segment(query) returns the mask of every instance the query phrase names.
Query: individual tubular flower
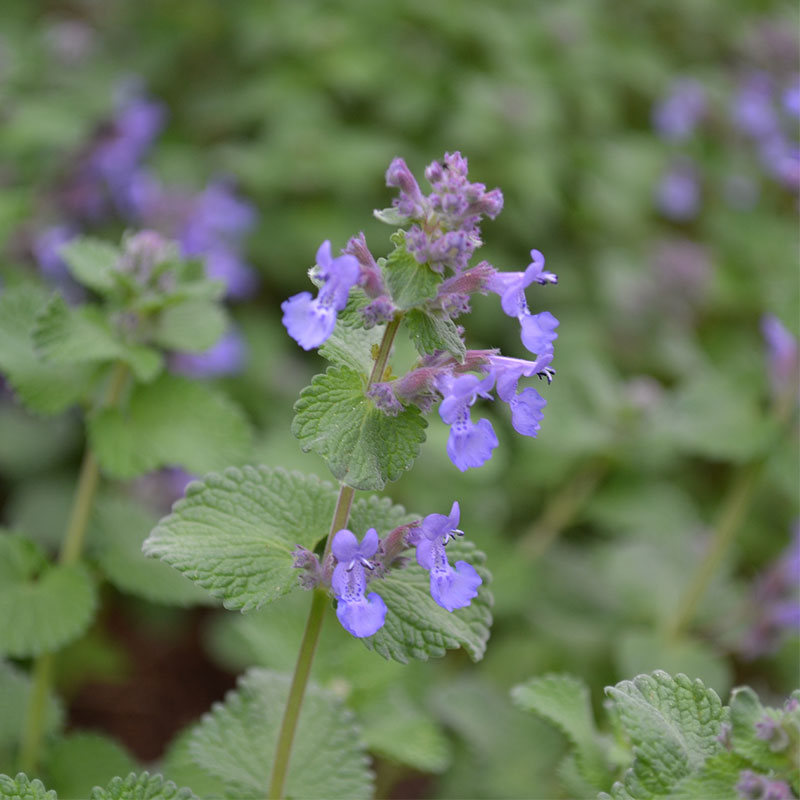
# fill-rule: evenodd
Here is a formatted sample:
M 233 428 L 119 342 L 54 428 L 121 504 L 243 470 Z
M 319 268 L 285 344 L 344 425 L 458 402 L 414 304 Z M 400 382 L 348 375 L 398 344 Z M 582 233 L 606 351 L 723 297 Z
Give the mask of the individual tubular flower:
M 330 241 L 326 240 L 319 248 L 316 257 L 320 277 L 323 283 L 317 297 L 312 299 L 310 292 L 302 292 L 283 302 L 281 306 L 284 313 L 282 321 L 290 336 L 306 351 L 319 346 L 329 338 L 335 326 L 337 313 L 345 307 L 350 289 L 359 281 L 359 264 L 355 257 L 350 255 L 343 255 L 335 259 L 332 258 Z
M 480 467 L 491 458 L 493 449 L 498 446 L 498 440 L 490 421 L 486 419 L 479 420 L 477 424 L 472 422 L 469 409 L 479 395 L 491 399 L 490 391 L 494 383 L 494 374 L 491 373 L 482 379 L 470 374 L 453 377 L 447 374 L 439 380 L 438 387 L 443 396 L 439 410 L 440 418 L 451 427 L 447 445 L 447 454 L 455 466 L 463 472 L 472 467 Z
M 384 625 L 387 608 L 382 598 L 375 592 L 365 595 L 367 583 L 366 570 L 375 568 L 369 559 L 377 552 L 379 541 L 377 531 L 371 527 L 365 534 L 361 543 L 351 531 L 344 529 L 337 532 L 332 543 L 332 552 L 338 563 L 334 570 L 331 583 L 337 602 L 337 617 L 344 628 L 355 637 L 361 638 L 373 635 Z
M 417 533 L 416 555 L 418 564 L 430 572 L 430 586 L 431 596 L 438 605 L 450 612 L 456 609 L 468 606 L 477 595 L 477 590 L 483 580 L 471 565 L 464 561 L 457 561 L 454 568 L 449 564 L 445 547 L 448 541 L 458 535 L 463 535 L 463 531 L 459 530 L 460 510 L 458 502 L 453 502 L 449 516 L 436 513 L 427 516 L 422 520 Z

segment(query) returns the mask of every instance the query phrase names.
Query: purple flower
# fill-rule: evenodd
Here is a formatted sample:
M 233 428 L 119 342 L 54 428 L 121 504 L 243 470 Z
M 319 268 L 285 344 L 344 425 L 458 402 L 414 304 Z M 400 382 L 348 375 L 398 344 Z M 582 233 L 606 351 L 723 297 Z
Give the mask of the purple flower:
M 170 368 L 173 372 L 195 378 L 213 378 L 240 373 L 244 369 L 247 359 L 247 346 L 240 333 L 235 328 L 230 328 L 211 348 L 199 353 L 178 352 L 171 355 L 169 361 Z
M 735 788 L 742 800 L 791 800 L 795 796 L 787 783 L 783 781 L 771 780 L 765 776 L 759 775 L 751 770 L 742 770 L 739 776 L 739 781 Z
M 334 570 L 331 583 L 337 602 L 337 617 L 344 628 L 355 637 L 361 638 L 373 635 L 384 625 L 387 608 L 381 597 L 375 592 L 365 596 L 367 583 L 366 570 L 373 570 L 374 566 L 369 559 L 377 552 L 379 541 L 378 533 L 371 527 L 365 534 L 360 546 L 356 537 L 351 531 L 344 529 L 337 532 L 332 543 L 332 552 L 338 563 Z
M 521 376 L 528 377 L 539 376 L 551 381 L 553 372 L 549 367 L 552 357 L 552 353 L 547 352 L 534 361 L 507 357 L 494 354 L 489 355 L 488 359 L 496 378 L 496 388 L 498 397 L 505 402 L 509 403 L 516 393 Z
M 472 422 L 469 409 L 479 395 L 491 399 L 490 391 L 494 383 L 494 375 L 491 373 L 482 379 L 470 374 L 464 375 L 454 378 L 450 375 L 440 376 L 437 387 L 444 395 L 438 412 L 443 421 L 451 427 L 447 445 L 447 453 L 454 465 L 463 472 L 472 467 L 479 467 L 491 458 L 492 450 L 498 446 L 498 440 L 489 420 L 482 419 L 476 424 Z
M 458 535 L 463 535 L 463 531 L 458 529 L 460 511 L 458 502 L 454 502 L 449 515 L 432 514 L 425 517 L 419 527 L 416 549 L 417 562 L 430 573 L 430 587 L 431 595 L 437 604 L 449 611 L 468 606 L 477 595 L 477 588 L 482 584 L 482 579 L 471 565 L 464 561 L 457 561 L 454 569 L 449 565 L 445 547 L 448 541 Z
M 521 337 L 523 343 L 529 351 L 537 355 L 553 354 L 553 341 L 559 336 L 555 331 L 560 322 L 549 312 L 545 311 L 535 315 L 525 315 L 520 318 L 522 328 Z
M 345 307 L 350 289 L 359 281 L 359 264 L 355 257 L 346 254 L 332 260 L 330 241 L 326 240 L 319 248 L 316 258 L 323 285 L 315 299 L 308 291 L 295 295 L 282 303 L 281 307 L 284 313 L 282 321 L 289 334 L 303 349 L 308 350 L 320 346 L 331 334 L 335 326 L 337 313 Z
M 531 251 L 532 262 L 524 272 L 502 272 L 496 271 L 487 282 L 487 288 L 501 297 L 501 305 L 504 312 L 509 316 L 518 318 L 528 312 L 525 290 L 531 283 L 535 282 L 540 284 L 557 283 L 557 277 L 554 273 L 543 271 L 545 260 L 541 252 L 535 249 Z
M 541 397 L 535 389 L 529 387 L 513 397 L 509 402 L 512 415 L 512 425 L 516 431 L 522 435 L 534 437 L 538 434 L 543 416 L 542 410 L 547 403 L 545 399 Z
M 734 97 L 731 113 L 734 123 L 744 135 L 757 139 L 762 139 L 772 135 L 778 131 L 779 125 L 773 94 L 773 85 L 771 77 L 765 73 L 758 72 L 748 75 Z
M 793 117 L 800 118 L 800 75 L 795 76 L 793 84 L 784 90 L 782 97 L 782 102 L 784 110 Z
M 796 382 L 800 363 L 800 352 L 797 339 L 793 336 L 777 317 L 771 314 L 764 314 L 761 319 L 761 331 L 767 347 L 767 361 L 770 381 L 774 395 L 779 396 L 791 383 Z
M 671 220 L 678 221 L 688 221 L 697 215 L 700 204 L 700 190 L 696 172 L 692 164 L 686 161 L 682 161 L 671 166 L 663 176 L 656 190 L 655 202 L 658 208 L 664 216 Z
M 677 81 L 673 86 L 668 96 L 653 109 L 653 123 L 658 132 L 664 139 L 672 141 L 681 141 L 690 137 L 706 110 L 706 102 L 705 91 L 702 85 L 694 80 L 688 79 Z

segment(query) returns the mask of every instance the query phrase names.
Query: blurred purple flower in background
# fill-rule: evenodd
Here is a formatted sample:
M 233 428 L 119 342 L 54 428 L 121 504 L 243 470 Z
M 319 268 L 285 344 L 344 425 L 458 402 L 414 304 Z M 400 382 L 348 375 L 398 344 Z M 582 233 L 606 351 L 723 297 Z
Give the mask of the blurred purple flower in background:
M 800 371 L 800 352 L 798 346 L 798 341 L 781 322 L 775 315 L 765 314 L 761 320 L 761 329 L 767 348 L 767 362 L 769 375 L 773 396 L 778 397 L 785 391 L 790 384 L 796 386 Z
M 59 252 L 60 248 L 78 235 L 78 231 L 70 225 L 64 224 L 58 224 L 46 228 L 35 235 L 31 244 L 31 250 L 39 268 L 44 277 L 58 288 L 62 295 L 70 302 L 78 302 L 85 297 L 85 289 L 73 279 L 65 262 Z
M 697 171 L 693 163 L 685 159 L 680 159 L 672 164 L 663 176 L 656 190 L 655 198 L 656 206 L 664 216 L 673 221 L 683 222 L 695 218 L 700 208 L 700 189 Z
M 176 352 L 169 356 L 169 366 L 172 372 L 194 378 L 214 378 L 237 374 L 245 368 L 248 356 L 247 345 L 241 334 L 234 328 L 229 328 L 223 336 L 209 349 L 200 353 Z
M 707 108 L 705 89 L 698 81 L 691 79 L 684 79 L 675 82 L 671 88 L 669 95 L 654 107 L 652 118 L 653 124 L 661 137 L 669 141 L 683 141 L 691 136 L 705 113 Z

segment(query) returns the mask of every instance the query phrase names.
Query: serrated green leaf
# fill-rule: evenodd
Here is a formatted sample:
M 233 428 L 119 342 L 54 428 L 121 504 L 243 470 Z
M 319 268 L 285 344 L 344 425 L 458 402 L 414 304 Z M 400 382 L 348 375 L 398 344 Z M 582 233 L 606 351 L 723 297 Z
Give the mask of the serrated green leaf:
M 478 595 L 468 607 L 449 612 L 436 604 L 430 594 L 430 574 L 415 562 L 404 569 L 392 571 L 385 577 L 370 583 L 369 590 L 379 593 L 388 609 L 384 626 L 374 636 L 363 639 L 364 644 L 384 657 L 406 663 L 412 658 L 422 660 L 443 656 L 447 649 L 462 647 L 474 662 L 483 657 L 490 632 L 492 597 L 487 587 L 491 576 L 483 566 L 486 556 L 469 542 L 453 541 L 447 548 L 448 559 L 453 566 L 460 559 L 473 565 L 483 579 Z
M 95 787 L 90 796 L 91 800 L 197 800 L 196 795 L 188 788 L 179 788 L 175 783 L 164 779 L 160 774 L 150 775 L 147 771 L 139 774 L 131 773 L 125 778 L 115 776 L 105 788 Z
M 226 784 L 228 798 L 263 797 L 269 783 L 278 730 L 285 706 L 290 680 L 287 676 L 260 669 L 253 669 L 240 679 L 236 690 L 227 695 L 224 704 L 217 704 L 195 729 L 191 737 L 190 750 L 193 760 Z M 344 708 L 338 698 L 310 684 L 306 692 L 296 731 L 285 791 L 286 797 L 309 798 L 368 798 L 372 796 L 372 777 L 368 768 L 368 760 L 350 712 Z
M 195 726 L 191 726 L 181 731 L 170 743 L 162 761 L 161 768 L 165 777 L 182 786 L 189 786 L 204 800 L 216 800 L 225 796 L 225 788 L 223 783 L 208 773 L 202 766 L 195 764 L 189 751 L 190 740 Z
M 102 469 L 109 475 L 119 478 L 132 478 L 163 466 L 180 465 L 192 472 L 200 473 L 247 461 L 250 450 L 250 433 L 248 424 L 240 409 L 222 393 L 212 387 L 177 376 L 164 374 L 152 383 L 134 387 L 127 408 L 105 409 L 88 421 L 89 440 Z
M 18 743 L 25 722 L 31 688 L 31 678 L 12 664 L 0 661 L 0 710 L 0 754 L 15 747 Z M 61 724 L 63 715 L 62 710 L 54 695 L 48 693 L 45 703 L 44 720 L 44 733 L 47 734 L 59 728 Z
M 774 769 L 781 770 L 791 769 L 790 754 L 791 746 L 787 744 L 783 750 L 776 752 L 770 749 L 771 742 L 757 736 L 756 723 L 762 722 L 769 718 L 779 723 L 784 715 L 781 711 L 765 708 L 754 691 L 749 687 L 738 687 L 732 692 L 730 706 L 731 733 L 730 738 L 733 751 L 761 769 L 766 770 Z
M 47 415 L 59 413 L 81 399 L 86 392 L 93 370 L 87 365 L 76 365 L 66 366 L 44 361 L 39 357 L 34 347 L 32 332 L 38 314 L 47 302 L 49 294 L 32 285 L 21 285 L 4 289 L 0 296 L 0 368 L 24 405 L 34 412 Z
M 100 308 L 90 305 L 71 309 L 60 295 L 54 295 L 38 315 L 32 333 L 35 347 L 44 359 L 58 364 L 69 365 L 120 360 L 128 364 L 136 376 L 143 381 L 151 381 L 163 367 L 163 359 L 160 353 L 146 346 L 126 343 L 114 332 L 108 320 Z
M 360 374 L 346 367 L 332 368 L 314 378 L 311 385 L 303 390 L 296 404 L 292 432 L 299 440 L 304 453 L 311 450 L 324 457 L 335 477 L 355 489 L 381 490 L 387 482 L 398 479 L 412 464 L 425 437 L 426 421 L 416 408 L 408 408 L 396 416 L 389 416 L 377 408 L 364 392 L 364 382 Z
M 174 506 L 172 514 L 161 521 L 144 543 L 144 553 L 160 558 L 223 601 L 226 608 L 246 610 L 258 608 L 297 587 L 297 572 L 293 565 L 292 552 L 298 544 L 311 549 L 327 534 L 336 501 L 336 493 L 332 486 L 313 477 L 262 467 L 229 468 L 223 475 L 210 474 L 201 482 L 190 484 L 185 497 Z
M 673 678 L 663 671 L 656 671 L 649 675 L 641 675 L 606 689 L 607 695 L 613 700 L 615 712 L 632 746 L 635 758 L 632 767 L 625 776 L 625 788 L 635 798 L 667 794 L 679 781 L 700 768 L 704 761 L 721 750 L 719 735 L 726 713 L 716 693 L 704 686 L 700 680 L 692 681 L 681 673 Z
M 83 285 L 100 293 L 105 293 L 113 289 L 115 285 L 113 275 L 115 267 L 121 257 L 121 253 L 119 249 L 103 241 L 87 237 L 79 237 L 70 241 L 61 248 L 59 252 L 74 278 Z
M 18 773 L 15 778 L 0 773 L 0 800 L 57 800 L 57 793 L 52 790 L 46 790 L 43 783 L 37 779 L 30 779 L 23 773 Z
M 374 361 L 373 349 L 379 346 L 385 326 L 378 326 L 368 329 L 347 325 L 340 319 L 337 323 L 332 334 L 319 349 L 319 354 L 336 366 L 347 367 L 367 377 L 371 372 Z
M 423 355 L 433 353 L 438 350 L 447 351 L 462 364 L 466 354 L 466 347 L 455 323 L 445 312 L 438 310 L 419 309 L 415 308 L 407 312 L 403 319 L 412 340 L 419 353 Z
M 418 306 L 435 297 L 439 286 L 442 280 L 442 276 L 434 271 L 426 264 L 420 264 L 413 255 L 409 254 L 404 243 L 399 243 L 382 264 L 382 269 L 385 280 L 395 306 L 402 310 L 407 310 Z
M 511 696 L 516 705 L 544 717 L 562 731 L 576 749 L 576 765 L 581 776 L 596 787 L 607 785 L 610 774 L 596 728 L 591 708 L 591 702 L 588 688 L 580 679 L 567 675 L 547 675 L 540 678 L 535 678 L 512 689 Z
M 223 334 L 228 324 L 227 314 L 220 305 L 212 301 L 192 299 L 173 305 L 163 310 L 158 316 L 157 323 L 152 335 L 153 342 L 167 349 L 190 352 L 202 352 L 213 346 Z
M 51 565 L 45 558 L 38 546 L 23 537 L 0 533 L 0 654 L 20 658 L 57 650 L 80 635 L 87 628 L 93 617 L 97 601 L 94 583 L 83 564 L 63 565 Z
M 48 784 L 63 798 L 87 798 L 94 787 L 99 784 L 105 784 L 116 775 L 126 775 L 137 767 L 135 760 L 117 742 L 102 734 L 91 732 L 77 732 L 60 738 L 49 747 L 43 761 L 43 770 L 47 777 Z
M 141 597 L 151 602 L 182 606 L 213 603 L 212 599 L 206 591 L 163 562 L 147 558 L 142 551 L 142 543 L 158 521 L 157 517 L 145 509 L 141 504 L 122 497 L 103 497 L 96 503 L 90 527 L 90 546 L 106 577 L 122 592 Z

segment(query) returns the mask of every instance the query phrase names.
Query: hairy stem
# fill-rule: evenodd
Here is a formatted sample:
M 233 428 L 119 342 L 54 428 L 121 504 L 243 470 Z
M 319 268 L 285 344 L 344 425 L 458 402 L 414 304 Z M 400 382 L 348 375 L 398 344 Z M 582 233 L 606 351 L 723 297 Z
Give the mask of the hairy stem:
M 324 590 L 316 589 L 313 594 L 311 606 L 293 675 L 277 741 L 268 793 L 269 800 L 280 800 L 283 796 L 295 734 L 328 600 L 328 595 Z M 324 551 L 323 564 L 330 553 L 334 535 L 347 525 L 355 492 L 352 487 L 341 483 L 339 493 Z M 401 318 L 399 314 L 387 324 L 373 366 L 367 387 L 380 380 L 384 374 Z
M 19 758 L 20 771 L 30 774 L 36 771 L 43 732 L 46 703 L 53 676 L 53 652 L 47 652 L 37 657 L 33 671 L 33 683 L 26 713 Z M 93 502 L 99 482 L 99 466 L 91 449 L 86 446 L 71 511 L 58 559 L 61 565 L 75 564 L 80 558 Z M 108 407 L 118 405 L 128 378 L 128 367 L 121 362 L 117 362 L 112 371 L 107 394 L 101 406 Z

